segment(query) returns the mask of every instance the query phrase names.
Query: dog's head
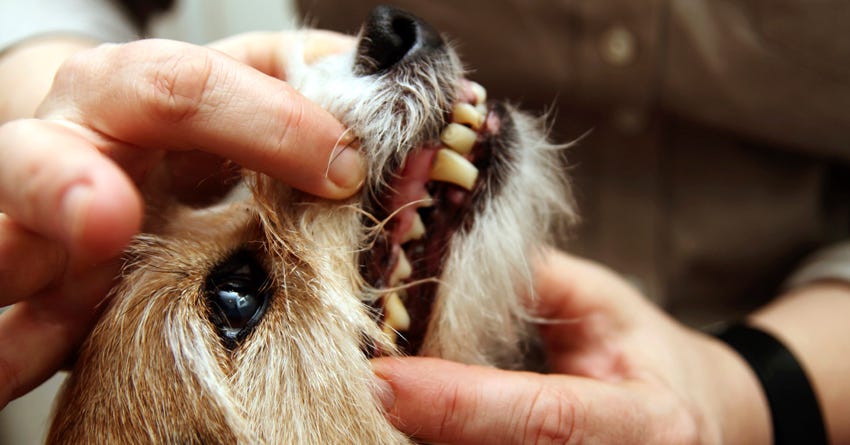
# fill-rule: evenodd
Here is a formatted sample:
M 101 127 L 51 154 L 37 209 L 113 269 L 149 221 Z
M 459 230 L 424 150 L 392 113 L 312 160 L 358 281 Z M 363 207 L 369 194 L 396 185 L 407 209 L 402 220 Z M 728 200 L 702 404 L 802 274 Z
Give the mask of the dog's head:
M 316 199 L 256 173 L 246 173 L 243 182 L 219 203 L 202 209 L 175 204 L 158 207 L 154 232 L 140 236 L 129 253 L 124 275 L 103 317 L 81 351 L 77 365 L 59 401 L 49 441 L 67 443 L 409 443 L 385 419 L 372 393 L 371 356 L 405 353 L 439 356 L 464 362 L 510 367 L 519 367 L 530 336 L 521 296 L 529 284 L 529 258 L 543 241 L 553 217 L 569 215 L 569 199 L 557 150 L 547 142 L 540 122 L 505 104 L 487 100 L 485 89 L 465 79 L 457 54 L 434 29 L 408 13 L 385 7 L 374 10 L 363 27 L 355 52 L 325 58 L 309 66 L 297 54 L 288 64 L 287 81 L 339 118 L 357 137 L 368 162 L 368 179 L 361 194 L 343 203 Z

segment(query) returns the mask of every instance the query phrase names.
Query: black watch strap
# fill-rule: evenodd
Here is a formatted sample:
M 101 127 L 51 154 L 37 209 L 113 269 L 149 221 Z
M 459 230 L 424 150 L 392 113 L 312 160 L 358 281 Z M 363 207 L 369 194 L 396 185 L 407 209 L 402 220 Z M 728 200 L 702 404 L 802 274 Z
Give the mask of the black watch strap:
M 715 336 L 734 349 L 748 362 L 760 381 L 769 404 L 775 445 L 824 445 L 828 444 L 824 421 L 818 399 L 803 368 L 791 352 L 779 341 L 771 335 L 761 330 L 742 324 L 733 324 Z

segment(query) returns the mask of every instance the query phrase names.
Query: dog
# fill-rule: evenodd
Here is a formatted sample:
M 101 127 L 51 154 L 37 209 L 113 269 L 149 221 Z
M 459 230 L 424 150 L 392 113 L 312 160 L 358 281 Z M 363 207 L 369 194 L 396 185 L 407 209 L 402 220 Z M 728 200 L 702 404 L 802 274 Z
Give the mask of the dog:
M 363 192 L 345 202 L 331 202 L 302 193 L 258 173 L 245 172 L 240 183 L 218 202 L 200 207 L 161 200 L 150 206 L 145 234 L 139 235 L 127 253 L 125 268 L 102 317 L 79 352 L 77 362 L 57 401 L 47 442 L 59 444 L 101 443 L 408 444 L 413 440 L 391 427 L 374 395 L 370 357 L 416 354 L 503 368 L 524 368 L 535 341 L 534 319 L 521 295 L 530 295 L 531 261 L 557 222 L 572 218 L 572 202 L 561 159 L 561 147 L 547 141 L 545 119 L 524 114 L 511 105 L 487 99 L 484 87 L 467 80 L 455 49 L 434 29 L 408 12 L 381 6 L 369 14 L 352 53 L 328 56 L 309 65 L 297 50 L 287 62 L 287 81 L 342 121 L 356 137 L 369 165 Z

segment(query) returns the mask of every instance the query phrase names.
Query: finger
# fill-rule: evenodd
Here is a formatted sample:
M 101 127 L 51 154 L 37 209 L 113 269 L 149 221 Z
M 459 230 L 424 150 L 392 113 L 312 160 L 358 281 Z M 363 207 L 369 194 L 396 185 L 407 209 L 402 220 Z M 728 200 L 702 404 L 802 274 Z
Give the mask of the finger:
M 216 51 L 183 43 L 159 40 L 146 40 L 123 45 L 104 46 L 77 55 L 64 64 L 57 75 L 52 94 L 39 110 L 40 116 L 59 116 L 80 123 L 97 131 L 133 145 L 176 150 L 199 149 L 230 159 L 250 169 L 266 173 L 297 188 L 325 197 L 338 198 L 349 196 L 358 189 L 365 175 L 364 164 L 342 125 L 327 112 L 306 99 L 286 83 L 258 71 Z
M 66 251 L 60 244 L 46 239 L 24 229 L 5 215 L 0 214 L 0 282 L 4 288 L 0 295 L 0 307 L 10 305 L 37 293 L 49 285 L 64 271 L 67 259 Z
M 609 270 L 597 263 L 564 253 L 554 249 L 544 251 L 536 260 L 535 266 L 534 287 L 536 300 L 533 305 L 537 315 L 548 319 L 567 320 L 580 318 L 596 312 L 632 304 L 632 297 L 634 290 L 624 283 L 621 278 Z
M 302 31 L 266 32 L 254 32 L 242 34 L 211 43 L 210 47 L 223 52 L 239 61 L 255 68 L 266 74 L 281 79 L 286 79 L 287 55 L 292 54 L 296 48 L 301 50 L 308 64 L 324 56 L 346 52 L 354 49 L 357 41 L 354 37 L 329 31 L 319 30 L 306 30 Z
M 12 219 L 26 228 L 49 239 L 61 242 L 72 254 L 91 261 L 97 261 L 119 254 L 139 230 L 142 218 L 141 199 L 132 182 L 115 164 L 100 153 L 85 138 L 63 125 L 47 121 L 21 120 L 0 127 L 0 208 Z
M 610 385 L 573 377 L 514 372 L 459 364 L 435 359 L 419 358 L 397 359 L 374 359 L 373 367 L 381 385 L 385 386 L 380 395 L 387 409 L 389 420 L 401 431 L 428 442 L 463 444 L 581 443 L 583 438 L 592 437 L 602 443 L 640 443 L 628 441 L 632 431 L 619 431 L 619 426 L 632 424 L 637 427 L 642 426 L 635 417 L 640 415 L 633 398 L 623 396 L 623 391 Z
M 61 367 L 71 353 L 78 347 L 93 323 L 97 312 L 96 306 L 111 285 L 118 268 L 118 261 L 114 261 L 79 273 L 70 273 L 66 278 L 67 285 L 39 295 L 34 298 L 15 305 L 0 315 L 0 409 L 13 399 L 27 392 L 45 380 Z
M 656 312 L 647 309 L 649 304 L 629 285 L 611 271 L 595 263 L 554 250 L 544 252 L 535 264 L 535 313 L 547 320 L 539 324 L 539 330 L 544 342 L 548 364 L 553 372 L 578 375 L 612 381 L 622 378 L 633 365 L 629 359 L 628 343 L 624 341 L 638 324 L 650 322 L 645 319 Z

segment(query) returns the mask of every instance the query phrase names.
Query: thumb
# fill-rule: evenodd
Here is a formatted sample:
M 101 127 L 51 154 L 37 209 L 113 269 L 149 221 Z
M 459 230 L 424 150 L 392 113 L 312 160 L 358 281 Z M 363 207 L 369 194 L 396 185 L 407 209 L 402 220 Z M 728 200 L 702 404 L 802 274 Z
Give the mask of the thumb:
M 568 391 L 564 383 L 572 378 L 564 376 L 553 377 L 525 372 L 516 372 L 466 365 L 430 358 L 384 358 L 373 360 L 373 369 L 378 377 L 379 396 L 393 425 L 403 432 L 424 441 L 457 444 L 483 444 L 573 443 L 580 433 L 584 419 L 583 406 L 572 391 Z

